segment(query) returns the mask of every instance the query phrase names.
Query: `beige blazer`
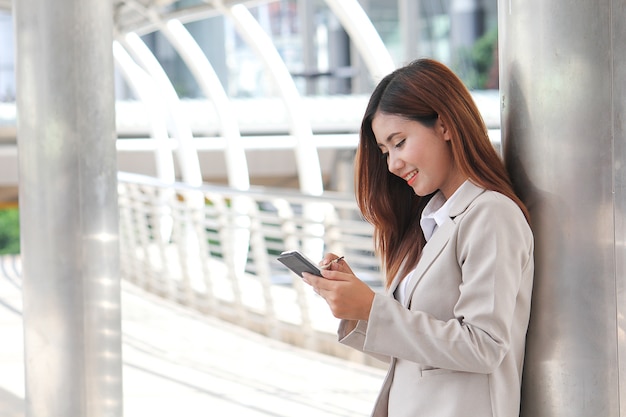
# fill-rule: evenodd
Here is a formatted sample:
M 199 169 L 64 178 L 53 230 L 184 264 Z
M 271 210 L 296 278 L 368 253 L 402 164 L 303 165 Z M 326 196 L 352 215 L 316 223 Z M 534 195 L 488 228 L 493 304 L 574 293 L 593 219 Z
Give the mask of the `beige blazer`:
M 376 294 L 368 322 L 341 321 L 338 334 L 340 342 L 390 362 L 390 367 L 372 414 L 376 417 L 464 417 L 519 417 L 520 389 L 527 327 L 529 318 L 534 267 L 532 233 L 521 211 L 515 203 L 501 194 L 472 185 L 461 189 L 451 208 L 450 217 L 429 240 L 406 291 L 406 302 L 403 306 L 392 296 L 401 278 L 397 276 L 387 294 Z

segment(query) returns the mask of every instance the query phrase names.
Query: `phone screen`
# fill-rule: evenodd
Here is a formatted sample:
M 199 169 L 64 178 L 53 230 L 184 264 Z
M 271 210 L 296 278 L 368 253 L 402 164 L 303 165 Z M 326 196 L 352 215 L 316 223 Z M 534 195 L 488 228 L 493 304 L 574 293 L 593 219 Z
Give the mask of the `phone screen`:
M 321 276 L 320 268 L 304 255 L 297 251 L 287 251 L 282 253 L 278 256 L 277 260 L 284 264 L 288 268 L 302 278 L 302 273 L 306 272 L 310 273 L 314 275 Z

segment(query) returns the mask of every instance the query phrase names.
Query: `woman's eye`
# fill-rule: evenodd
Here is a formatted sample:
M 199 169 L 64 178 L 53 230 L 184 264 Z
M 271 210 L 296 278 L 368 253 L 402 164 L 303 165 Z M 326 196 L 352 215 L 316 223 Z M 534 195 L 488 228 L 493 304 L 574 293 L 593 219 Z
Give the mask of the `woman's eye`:
M 382 152 L 381 154 L 381 158 L 385 160 L 388 159 L 389 153 L 387 152 Z
M 401 148 L 405 143 L 406 139 L 404 139 L 402 140 L 395 145 L 395 148 Z

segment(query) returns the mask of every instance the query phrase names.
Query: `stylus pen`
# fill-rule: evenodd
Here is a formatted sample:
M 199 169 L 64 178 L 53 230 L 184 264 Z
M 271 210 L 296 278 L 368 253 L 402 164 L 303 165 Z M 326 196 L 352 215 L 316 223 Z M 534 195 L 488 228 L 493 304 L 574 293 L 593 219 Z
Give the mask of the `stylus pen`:
M 325 265 L 319 268 L 322 269 L 328 269 L 332 263 L 336 263 L 343 259 L 344 259 L 344 255 L 333 260 L 326 265 Z

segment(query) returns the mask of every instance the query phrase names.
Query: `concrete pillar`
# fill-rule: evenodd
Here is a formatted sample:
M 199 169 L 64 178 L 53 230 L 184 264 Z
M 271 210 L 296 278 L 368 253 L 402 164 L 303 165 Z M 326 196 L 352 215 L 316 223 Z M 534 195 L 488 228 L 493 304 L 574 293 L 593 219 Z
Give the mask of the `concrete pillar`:
M 499 41 L 503 151 L 517 187 L 530 209 L 536 241 L 536 273 L 522 392 L 522 417 L 626 416 L 626 135 L 623 122 L 626 116 L 626 23 L 626 0 L 588 0 L 573 2 L 566 0 L 499 0 Z
M 422 27 L 421 23 L 420 0 L 398 0 L 400 35 L 403 47 L 403 56 L 402 54 L 403 63 L 407 63 L 423 55 L 420 50 L 420 34 Z
M 338 19 L 333 16 L 329 19 L 329 48 L 328 52 L 329 58 L 329 66 L 332 75 L 330 81 L 329 94 L 350 94 L 352 81 L 350 75 L 351 70 L 349 69 L 351 65 L 350 58 L 350 39 L 347 33 L 340 23 Z
M 13 29 L 11 13 L 0 11 L 0 102 L 11 102 L 15 100 L 15 79 L 14 56 L 13 37 L 12 35 Z
M 121 329 L 114 98 L 112 46 L 112 2 L 96 0 L 14 0 L 13 5 L 16 39 L 19 176 L 19 196 L 21 223 L 21 253 L 23 265 L 23 308 L 25 337 L 26 417 L 79 417 L 122 416 Z
M 453 51 L 463 48 L 471 48 L 475 41 L 481 37 L 485 29 L 484 25 L 485 13 L 480 0 L 451 0 L 450 8 L 451 28 L 451 44 Z
M 302 72 L 306 75 L 304 76 L 305 84 L 305 95 L 315 95 L 317 92 L 317 78 L 312 75 L 318 72 L 317 52 L 315 42 L 316 21 L 315 16 L 316 10 L 315 3 L 310 0 L 297 0 L 298 19 L 300 27 L 300 34 L 302 50 L 302 61 L 303 65 Z

